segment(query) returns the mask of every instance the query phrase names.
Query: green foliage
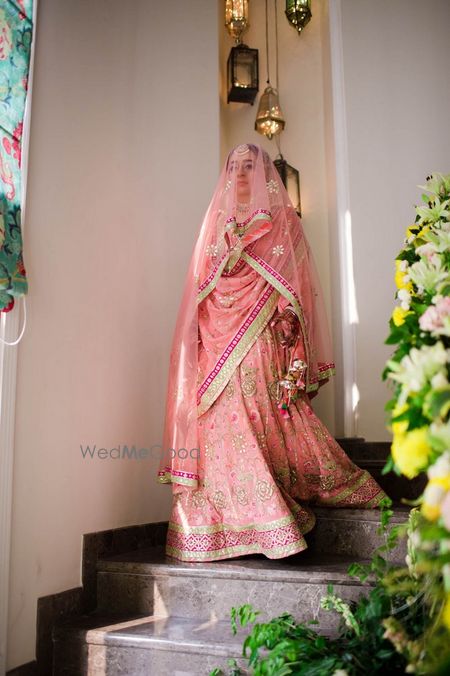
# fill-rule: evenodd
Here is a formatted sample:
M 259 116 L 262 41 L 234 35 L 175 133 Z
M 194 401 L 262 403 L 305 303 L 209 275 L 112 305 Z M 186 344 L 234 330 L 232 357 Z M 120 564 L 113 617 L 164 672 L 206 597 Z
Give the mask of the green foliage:
M 369 564 L 352 564 L 348 571 L 350 575 L 359 577 L 360 581 L 370 581 L 371 589 L 356 601 L 348 603 L 334 594 L 333 585 L 328 585 L 327 594 L 321 599 L 321 607 L 342 616 L 337 638 L 330 638 L 309 627 L 313 622 L 298 623 L 290 613 L 284 613 L 266 623 L 254 623 L 260 611 L 254 611 L 250 603 L 233 609 L 231 622 L 233 633 L 237 630 L 237 618 L 243 628 L 253 623 L 252 632 L 244 639 L 242 655 L 248 660 L 250 672 L 239 670 L 235 661 L 228 676 L 235 676 L 250 673 L 254 676 L 278 676 L 291 674 L 297 676 L 326 676 L 335 675 L 360 676 L 370 674 L 404 674 L 408 659 L 385 634 L 390 630 L 382 623 L 394 613 L 406 623 L 408 630 L 414 635 L 422 630 L 426 619 L 421 607 L 407 602 L 412 590 L 416 591 L 418 582 L 411 574 L 403 571 L 403 578 L 409 583 L 404 585 L 404 591 L 391 592 L 383 580 L 398 569 L 387 562 L 382 555 L 395 547 L 401 534 L 406 535 L 407 526 L 390 528 L 392 500 L 387 498 L 382 501 L 379 534 L 384 536 L 384 543 L 376 549 Z M 224 676 L 224 672 L 218 667 L 209 676 Z

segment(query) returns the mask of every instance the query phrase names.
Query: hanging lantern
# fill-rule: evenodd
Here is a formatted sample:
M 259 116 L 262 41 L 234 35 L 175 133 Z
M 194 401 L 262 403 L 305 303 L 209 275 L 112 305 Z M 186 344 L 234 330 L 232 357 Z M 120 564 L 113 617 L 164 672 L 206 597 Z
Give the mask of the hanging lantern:
M 301 217 L 301 206 L 300 183 L 299 173 L 297 169 L 289 165 L 281 154 L 276 160 L 275 158 L 274 163 L 279 173 L 283 183 L 287 191 L 292 204 L 300 217 Z
M 258 65 L 258 50 L 250 48 L 243 44 L 239 44 L 231 49 L 227 64 L 228 95 L 227 102 L 240 102 L 253 104 L 259 90 Z
M 311 0 L 286 0 L 286 8 L 285 13 L 290 23 L 295 27 L 299 34 L 300 34 L 312 17 L 311 8 Z
M 255 130 L 259 133 L 266 136 L 270 140 L 274 136 L 281 133 L 285 126 L 285 121 L 280 107 L 278 94 L 277 90 L 268 85 L 261 97 L 255 123 Z
M 236 44 L 240 44 L 242 34 L 249 28 L 248 13 L 248 0 L 226 0 L 225 5 L 225 25 L 231 37 L 235 38 Z

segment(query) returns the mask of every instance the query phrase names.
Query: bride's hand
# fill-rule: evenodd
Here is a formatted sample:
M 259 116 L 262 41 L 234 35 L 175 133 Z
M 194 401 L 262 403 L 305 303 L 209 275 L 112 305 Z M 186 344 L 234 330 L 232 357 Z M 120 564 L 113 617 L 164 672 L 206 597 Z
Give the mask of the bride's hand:
M 297 316 L 290 311 L 285 310 L 281 313 L 277 314 L 271 322 L 271 326 L 273 327 L 278 340 L 281 346 L 285 347 L 289 347 L 293 345 L 298 337 L 299 329 L 299 320 Z

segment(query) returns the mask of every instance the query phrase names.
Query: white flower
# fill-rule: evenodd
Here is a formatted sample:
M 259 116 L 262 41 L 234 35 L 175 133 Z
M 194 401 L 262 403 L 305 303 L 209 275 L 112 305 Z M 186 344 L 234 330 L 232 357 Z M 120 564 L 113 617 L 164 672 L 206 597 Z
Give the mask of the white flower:
M 428 179 L 426 185 L 419 185 L 418 187 L 422 188 L 427 191 L 435 195 L 443 194 L 447 194 L 450 190 L 450 175 L 443 175 L 438 172 L 434 172 Z
M 439 255 L 436 246 L 431 242 L 427 242 L 427 243 L 416 248 L 416 252 L 420 257 L 425 259 L 429 261 L 432 265 L 439 265 Z
M 448 384 L 448 381 L 446 377 L 443 372 L 440 372 L 433 376 L 431 380 L 431 385 L 433 389 L 441 389 L 445 388 Z
M 284 246 L 281 244 L 280 244 L 273 247 L 272 252 L 274 255 L 282 255 L 284 252 Z
M 427 345 L 423 345 L 420 349 L 412 348 L 408 355 L 404 356 L 400 363 L 390 360 L 386 363 L 391 371 L 389 377 L 403 385 L 398 401 L 399 405 L 403 405 L 406 401 L 410 393 L 420 391 L 438 372 L 446 373 L 446 364 L 450 357 L 450 350 L 446 350 L 441 342 L 438 342 L 431 346 Z
M 401 302 L 401 307 L 406 311 L 408 311 L 410 307 L 411 295 L 407 290 L 408 289 L 400 289 L 397 293 L 398 298 Z
M 444 496 L 447 490 L 440 485 L 435 483 L 427 485 L 423 494 L 423 501 L 430 506 L 435 506 L 440 505 Z
M 434 229 L 424 233 L 423 237 L 429 244 L 429 245 L 433 246 L 436 252 L 443 253 L 450 249 L 450 223 L 443 223 L 442 227 Z M 418 252 L 423 247 L 419 247 L 415 250 Z M 419 255 L 423 255 L 420 252 Z
M 439 198 L 435 196 L 434 200 L 434 204 L 430 207 L 426 206 L 420 207 L 416 207 L 416 211 L 420 218 L 418 223 L 422 223 L 427 222 L 435 223 L 443 219 L 445 220 L 450 214 L 450 212 L 446 209 L 449 205 L 449 199 L 441 203 Z
M 442 261 L 440 257 L 437 257 L 437 260 L 430 261 L 427 259 L 422 259 L 410 266 L 409 275 L 413 282 L 417 285 L 422 287 L 432 293 L 440 283 L 445 281 L 449 276 L 448 271 L 442 268 Z
M 450 474 L 450 451 L 447 451 L 440 456 L 439 456 L 435 463 L 427 469 L 427 474 L 430 479 L 435 478 L 442 477 Z
M 408 261 L 406 260 L 401 260 L 399 266 L 400 271 L 405 272 L 409 266 Z

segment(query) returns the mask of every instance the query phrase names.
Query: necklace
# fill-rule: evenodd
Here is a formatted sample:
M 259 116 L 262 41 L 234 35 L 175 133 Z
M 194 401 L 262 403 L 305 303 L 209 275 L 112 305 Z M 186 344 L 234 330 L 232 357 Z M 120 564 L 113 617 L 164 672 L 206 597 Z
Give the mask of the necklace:
M 249 207 L 249 203 L 241 203 L 237 202 L 236 205 L 236 212 L 241 215 L 242 215 L 248 212 Z

